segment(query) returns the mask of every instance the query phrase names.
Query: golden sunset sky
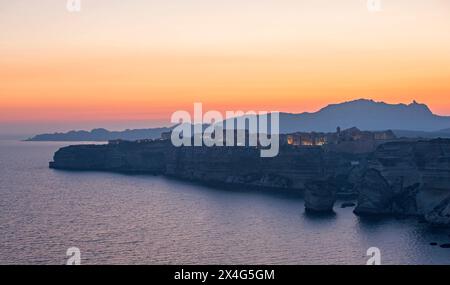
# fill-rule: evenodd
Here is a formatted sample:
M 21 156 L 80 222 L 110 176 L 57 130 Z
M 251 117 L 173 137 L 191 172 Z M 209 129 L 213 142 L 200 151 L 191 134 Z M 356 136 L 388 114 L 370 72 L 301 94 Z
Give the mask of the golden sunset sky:
M 368 12 L 366 0 L 102 0 L 82 0 L 82 12 L 70 13 L 66 10 L 66 0 L 0 0 L 0 131 L 66 130 L 72 128 L 106 127 L 113 128 L 153 126 L 165 124 L 175 110 L 192 110 L 193 102 L 202 102 L 205 109 L 303 112 L 316 111 L 327 104 L 362 98 L 367 98 L 390 103 L 409 103 L 413 100 L 428 104 L 436 114 L 450 115 L 450 0 L 382 0 L 382 12 Z

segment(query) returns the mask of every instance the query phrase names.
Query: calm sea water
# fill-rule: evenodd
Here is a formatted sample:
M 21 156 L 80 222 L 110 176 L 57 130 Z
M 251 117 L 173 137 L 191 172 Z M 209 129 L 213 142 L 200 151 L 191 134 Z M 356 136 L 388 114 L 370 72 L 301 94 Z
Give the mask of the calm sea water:
M 2 140 L 0 144 L 0 264 L 64 264 L 66 260 L 66 249 L 74 246 L 81 249 L 82 264 L 365 264 L 367 248 L 375 246 L 380 248 L 383 264 L 450 264 L 450 250 L 430 245 L 430 242 L 450 243 L 450 230 L 432 228 L 413 219 L 397 219 L 365 220 L 354 216 L 351 208 L 341 209 L 337 203 L 335 215 L 322 217 L 311 216 L 304 214 L 304 202 L 299 198 L 237 189 L 233 191 L 219 190 L 153 176 L 134 176 L 96 172 L 72 172 L 51 170 L 47 166 L 56 150 L 68 143 L 54 143 L 22 142 Z

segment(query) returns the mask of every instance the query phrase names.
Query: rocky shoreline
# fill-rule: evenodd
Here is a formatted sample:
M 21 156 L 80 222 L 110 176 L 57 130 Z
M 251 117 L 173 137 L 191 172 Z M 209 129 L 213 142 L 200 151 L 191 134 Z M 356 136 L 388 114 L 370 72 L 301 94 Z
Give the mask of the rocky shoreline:
M 404 215 L 421 217 L 431 224 L 446 226 L 450 226 L 450 139 L 435 139 L 437 140 L 393 141 L 380 144 L 374 151 L 366 153 L 355 153 L 340 151 L 324 146 L 300 146 L 282 145 L 278 156 L 271 158 L 260 158 L 258 149 L 254 147 L 173 147 L 168 140 L 141 141 L 131 142 L 126 141 L 114 142 L 104 145 L 81 145 L 62 148 L 55 153 L 54 159 L 49 166 L 54 169 L 94 171 L 107 171 L 163 175 L 179 179 L 215 185 L 241 185 L 258 189 L 272 189 L 276 191 L 287 191 L 304 195 L 306 210 L 314 212 L 331 212 L 338 196 L 357 196 L 356 215 Z

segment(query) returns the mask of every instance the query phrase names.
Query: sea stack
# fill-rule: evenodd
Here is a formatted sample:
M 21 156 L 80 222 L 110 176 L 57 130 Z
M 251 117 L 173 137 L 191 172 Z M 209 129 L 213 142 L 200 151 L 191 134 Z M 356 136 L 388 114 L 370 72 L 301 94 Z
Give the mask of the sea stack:
M 316 181 L 314 182 L 310 182 L 305 185 L 305 191 L 304 195 L 305 203 L 305 210 L 308 212 L 325 213 L 329 213 L 333 212 L 333 207 L 336 200 L 336 188 L 333 184 L 326 181 Z
M 435 225 L 444 226 L 450 226 L 450 196 L 449 196 L 437 205 L 434 209 L 429 212 L 425 214 L 425 220 L 431 224 Z
M 354 211 L 355 214 L 360 215 L 370 215 L 387 214 L 392 213 L 393 192 L 389 184 L 379 171 L 374 169 L 370 169 L 364 173 L 360 182 L 357 188 L 359 193 L 358 204 Z

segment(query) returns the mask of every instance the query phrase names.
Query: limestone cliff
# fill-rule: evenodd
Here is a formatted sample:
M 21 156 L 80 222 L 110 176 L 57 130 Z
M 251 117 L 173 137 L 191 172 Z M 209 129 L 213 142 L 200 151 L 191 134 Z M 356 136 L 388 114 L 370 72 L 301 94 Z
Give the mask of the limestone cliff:
M 447 216 L 450 192 L 450 140 L 438 139 L 427 141 L 414 141 L 390 142 L 382 145 L 368 158 L 367 167 L 361 176 L 357 189 L 359 193 L 358 206 L 354 211 L 358 214 L 384 214 L 388 213 L 414 215 L 423 215 L 430 223 L 443 224 L 450 224 L 450 215 Z
M 76 170 L 96 170 L 130 172 L 142 172 L 154 174 L 162 174 L 173 177 L 187 180 L 226 184 L 238 184 L 261 187 L 296 190 L 300 191 L 305 188 L 305 183 L 317 181 L 334 180 L 348 191 L 347 178 L 354 167 L 352 162 L 362 159 L 360 155 L 342 154 L 326 151 L 322 148 L 317 146 L 299 147 L 283 146 L 278 156 L 271 158 L 261 158 L 259 149 L 252 147 L 173 147 L 169 141 L 160 140 L 144 142 L 117 142 L 104 145 L 83 145 L 66 147 L 57 151 L 54 156 L 54 161 L 50 163 L 50 168 Z
M 107 171 L 130 172 L 142 172 L 156 174 L 163 174 L 165 171 L 165 157 L 167 154 L 167 143 L 160 141 L 156 141 L 151 143 L 142 143 L 130 142 L 112 143 L 104 145 L 82 145 L 70 146 L 59 149 L 54 156 L 54 161 L 50 163 L 50 168 L 58 169 L 77 170 L 90 170 Z

